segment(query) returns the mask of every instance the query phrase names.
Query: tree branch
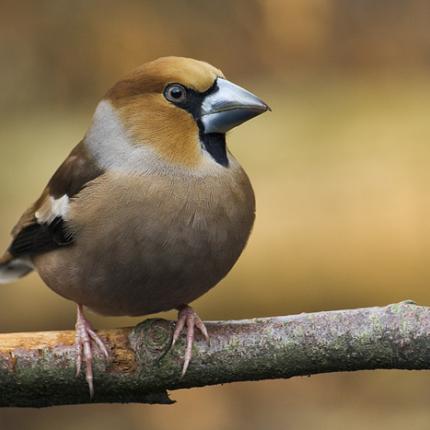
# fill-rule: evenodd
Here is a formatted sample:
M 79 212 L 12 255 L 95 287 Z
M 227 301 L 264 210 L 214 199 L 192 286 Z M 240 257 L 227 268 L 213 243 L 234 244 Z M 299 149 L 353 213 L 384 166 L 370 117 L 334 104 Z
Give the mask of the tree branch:
M 95 402 L 125 402 L 170 403 L 167 391 L 230 382 L 281 378 L 330 372 L 372 369 L 430 369 L 430 308 L 416 306 L 413 302 L 408 301 L 390 306 L 315 313 L 283 317 L 207 323 L 212 345 L 199 338 L 195 344 L 194 355 L 185 378 L 180 378 L 184 346 L 184 338 L 169 352 L 174 323 L 159 319 L 149 319 L 133 328 L 98 331 L 111 349 L 111 358 L 106 364 L 100 355 L 95 356 Z M 74 331 L 57 332 L 0 334 L 0 406 L 22 406 L 38 407 L 67 404 L 90 403 L 87 385 L 83 376 L 75 379 Z

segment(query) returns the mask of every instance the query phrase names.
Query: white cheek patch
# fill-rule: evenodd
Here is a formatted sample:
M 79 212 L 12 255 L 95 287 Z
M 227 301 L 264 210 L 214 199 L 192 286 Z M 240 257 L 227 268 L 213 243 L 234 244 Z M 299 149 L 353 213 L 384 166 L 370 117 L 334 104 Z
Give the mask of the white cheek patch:
M 54 197 L 50 196 L 35 214 L 36 218 L 39 223 L 52 223 L 57 217 L 61 217 L 62 219 L 66 219 L 69 209 L 69 205 L 70 201 L 68 195 L 64 195 L 60 198 L 56 199 Z
M 146 145 L 135 146 L 129 140 L 118 116 L 110 102 L 106 100 L 102 100 L 97 107 L 93 118 L 93 122 L 85 138 L 85 142 L 88 148 L 98 165 L 103 169 L 131 173 L 145 174 L 150 169 L 156 158 L 152 150 Z
M 130 174 L 144 175 L 159 174 L 203 177 L 207 175 L 216 175 L 224 173 L 225 169 L 202 151 L 203 156 L 199 168 L 191 169 L 171 164 L 162 159 L 151 147 L 150 143 L 133 144 L 122 124 L 118 115 L 111 103 L 107 100 L 103 100 L 97 105 L 92 124 L 87 133 L 84 142 L 99 167 L 103 169 Z

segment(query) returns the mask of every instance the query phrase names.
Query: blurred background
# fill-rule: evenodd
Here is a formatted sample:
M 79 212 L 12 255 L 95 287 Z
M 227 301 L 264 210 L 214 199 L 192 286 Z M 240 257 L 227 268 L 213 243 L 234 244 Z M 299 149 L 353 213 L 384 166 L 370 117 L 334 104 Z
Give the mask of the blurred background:
M 180 55 L 205 60 L 222 69 L 229 79 L 252 90 L 272 106 L 273 111 L 231 132 L 229 146 L 250 175 L 257 195 L 257 222 L 249 245 L 233 271 L 219 286 L 193 304 L 204 319 L 232 319 L 387 304 L 410 298 L 424 305 L 430 305 L 430 186 L 430 3 L 425 0 L 271 0 L 101 1 L 67 0 L 0 1 L 0 247 L 8 246 L 10 229 L 27 206 L 36 199 L 55 169 L 85 132 L 98 99 L 120 77 L 143 62 L 165 55 Z M 0 410 L 0 429 L 40 429 L 58 426 L 64 429 L 170 429 L 174 428 L 228 430 L 328 428 L 333 429 L 428 429 L 430 421 L 430 374 L 423 372 L 377 371 L 352 374 L 334 374 L 280 381 L 247 383 L 173 392 L 174 406 L 121 405 L 60 407 L 47 410 Z M 0 332 L 73 328 L 76 308 L 46 288 L 35 274 L 20 282 L 0 289 Z M 98 328 L 136 324 L 139 319 L 90 317 Z M 175 318 L 170 312 L 162 317 Z

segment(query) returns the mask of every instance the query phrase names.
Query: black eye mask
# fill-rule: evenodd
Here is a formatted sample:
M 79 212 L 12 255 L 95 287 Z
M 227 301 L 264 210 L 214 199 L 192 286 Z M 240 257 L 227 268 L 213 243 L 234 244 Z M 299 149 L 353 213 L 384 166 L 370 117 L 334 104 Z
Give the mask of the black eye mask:
M 216 81 L 209 89 L 202 93 L 196 91 L 188 88 L 185 88 L 187 96 L 185 101 L 176 102 L 169 100 L 173 104 L 185 110 L 191 114 L 195 120 L 199 128 L 199 136 L 203 149 L 207 151 L 217 163 L 225 167 L 229 167 L 229 161 L 227 155 L 225 133 L 205 133 L 204 126 L 201 120 L 202 106 L 205 98 L 210 95 L 216 93 L 219 89 Z

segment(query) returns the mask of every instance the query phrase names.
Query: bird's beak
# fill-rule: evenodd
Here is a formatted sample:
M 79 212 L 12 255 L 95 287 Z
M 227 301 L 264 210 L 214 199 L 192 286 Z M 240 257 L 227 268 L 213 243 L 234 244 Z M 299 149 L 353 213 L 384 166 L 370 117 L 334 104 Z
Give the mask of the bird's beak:
M 217 81 L 216 91 L 207 95 L 202 104 L 201 116 L 200 119 L 204 128 L 204 133 L 225 133 L 233 128 L 250 119 L 270 109 L 269 106 L 256 96 L 243 88 L 225 79 L 218 78 Z

